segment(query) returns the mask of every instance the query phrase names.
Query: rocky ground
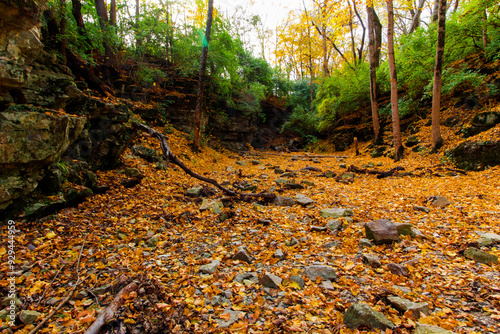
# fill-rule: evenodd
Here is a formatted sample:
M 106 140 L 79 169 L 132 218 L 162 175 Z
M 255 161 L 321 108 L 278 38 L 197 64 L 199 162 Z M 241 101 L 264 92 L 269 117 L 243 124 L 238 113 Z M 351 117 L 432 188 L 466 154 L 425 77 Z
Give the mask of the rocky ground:
M 281 332 L 337 333 L 369 332 L 384 329 L 386 333 L 424 333 L 425 326 L 432 325 L 458 333 L 492 333 L 500 331 L 500 276 L 498 263 L 500 235 L 500 167 L 466 173 L 447 163 L 442 156 L 411 152 L 398 164 L 386 157 L 355 156 L 353 149 L 338 155 L 317 155 L 301 153 L 250 153 L 246 155 L 208 149 L 197 155 L 188 150 L 186 134 L 170 129 L 169 139 L 172 151 L 192 169 L 235 189 L 273 192 L 278 196 L 273 203 L 236 201 L 228 198 L 215 188 L 188 176 L 173 164 L 167 165 L 149 147 L 161 154 L 158 142 L 150 138 L 140 138 L 132 149 L 125 152 L 120 169 L 99 173 L 99 185 L 110 187 L 109 192 L 92 196 L 78 206 L 36 221 L 17 221 L 15 241 L 17 309 L 16 327 L 10 328 L 2 311 L 2 333 L 28 333 L 70 293 L 69 301 L 39 331 L 49 333 L 83 333 L 123 287 L 135 280 L 139 287 L 125 296 L 125 301 L 107 332 L 153 333 L 220 332 L 276 333 Z M 382 178 L 361 171 L 388 171 L 400 166 L 391 176 Z M 1 281 L 2 296 L 7 294 L 8 282 L 4 275 Z M 2 263 L 7 263 L 7 246 L 0 246 Z M 7 226 L 2 226 L 2 240 L 7 240 Z M 81 282 L 71 295 L 78 278 Z

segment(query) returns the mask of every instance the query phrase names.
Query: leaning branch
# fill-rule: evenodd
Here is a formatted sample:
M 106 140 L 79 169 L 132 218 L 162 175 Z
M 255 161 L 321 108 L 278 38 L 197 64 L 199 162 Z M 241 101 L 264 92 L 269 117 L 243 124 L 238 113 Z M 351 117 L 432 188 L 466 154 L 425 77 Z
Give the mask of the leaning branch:
M 252 194 L 240 193 L 229 189 L 219 184 L 216 180 L 205 177 L 193 171 L 189 168 L 180 160 L 173 154 L 169 146 L 167 141 L 167 137 L 155 130 L 149 127 L 134 121 L 133 125 L 136 129 L 140 130 L 156 138 L 160 141 L 160 145 L 167 163 L 170 161 L 181 168 L 185 173 L 197 179 L 211 184 L 221 190 L 226 194 L 230 196 L 246 198 L 251 197 L 258 198 L 262 198 L 270 200 L 274 199 L 276 195 L 272 193 L 260 193 Z
M 348 169 L 348 171 L 360 174 L 370 174 L 377 175 L 377 178 L 380 179 L 391 176 L 397 171 L 401 171 L 405 169 L 404 168 L 399 166 L 391 169 L 387 171 L 382 171 L 375 169 L 366 169 L 357 167 L 353 165 L 351 165 Z

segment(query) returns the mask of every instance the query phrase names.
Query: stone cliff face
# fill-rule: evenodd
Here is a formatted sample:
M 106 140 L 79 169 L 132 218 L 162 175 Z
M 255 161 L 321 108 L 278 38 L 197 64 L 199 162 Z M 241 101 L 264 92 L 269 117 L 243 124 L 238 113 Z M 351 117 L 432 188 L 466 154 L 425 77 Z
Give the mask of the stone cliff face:
M 59 63 L 56 57 L 44 51 L 40 36 L 41 15 L 45 5 L 43 1 L 21 0 L 0 0 L 0 97 L 0 216 L 5 219 L 9 216 L 28 216 L 34 213 L 45 213 L 48 208 L 62 206 L 67 202 L 83 198 L 97 189 L 97 177 L 92 171 L 96 169 L 113 167 L 128 143 L 131 133 L 124 124 L 130 118 L 127 106 L 108 103 L 94 97 L 83 82 L 77 82 L 69 69 Z

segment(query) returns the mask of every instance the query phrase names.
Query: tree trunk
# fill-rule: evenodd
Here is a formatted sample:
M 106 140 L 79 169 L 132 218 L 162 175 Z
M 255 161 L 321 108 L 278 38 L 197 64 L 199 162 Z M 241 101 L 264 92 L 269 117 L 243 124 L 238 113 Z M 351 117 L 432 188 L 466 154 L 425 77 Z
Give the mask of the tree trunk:
M 436 22 L 438 19 L 439 6 L 440 0 L 435 0 L 433 6 L 431 16 L 431 22 Z
M 72 2 L 72 13 L 76 21 L 78 34 L 84 38 L 86 43 L 88 44 L 89 49 L 92 48 L 92 43 L 88 36 L 85 25 L 83 19 L 81 11 L 82 6 L 80 0 L 71 0 Z
M 380 125 L 378 109 L 377 94 L 376 73 L 376 69 L 379 64 L 375 60 L 375 52 L 376 54 L 375 45 L 375 33 L 374 29 L 375 23 L 375 18 L 376 14 L 373 7 L 367 4 L 368 24 L 368 34 L 369 40 L 368 44 L 369 56 L 370 82 L 370 90 L 371 106 L 373 126 L 374 136 L 374 143 L 377 145 L 382 142 L 382 138 L 380 130 Z
M 403 147 L 401 143 L 400 122 L 399 116 L 398 99 L 397 77 L 395 60 L 394 49 L 394 17 L 393 4 L 392 0 L 386 0 L 388 17 L 388 44 L 389 66 L 390 71 L 391 93 L 392 120 L 394 141 L 395 157 L 395 161 L 399 161 L 402 156 Z
M 484 8 L 482 20 L 483 26 L 482 34 L 483 40 L 483 46 L 486 50 L 486 48 L 488 44 L 487 24 L 487 10 L 485 9 Z
M 194 130 L 193 149 L 196 151 L 200 151 L 201 143 L 201 113 L 203 97 L 203 79 L 205 75 L 206 69 L 207 60 L 208 52 L 208 45 L 210 41 L 211 28 L 212 24 L 213 8 L 213 0 L 209 0 L 208 5 L 208 10 L 206 28 L 205 37 L 206 41 L 203 45 L 199 77 L 197 98 L 195 110 Z
M 408 34 L 410 34 L 416 30 L 419 26 L 420 22 L 420 17 L 426 0 L 420 0 L 417 8 L 413 17 L 412 21 Z
M 140 15 L 140 0 L 136 0 L 136 4 L 135 23 L 136 51 L 140 51 L 139 50 L 142 45 L 142 38 L 140 35 L 139 31 Z
M 99 18 L 99 22 L 103 35 L 103 44 L 105 52 L 105 57 L 103 69 L 103 73 L 104 80 L 107 80 L 109 82 L 111 75 L 111 70 L 114 64 L 114 55 L 109 43 L 108 33 L 107 29 L 108 23 L 108 19 L 105 1 L 103 0 L 96 0 L 95 3 L 97 13 Z
M 110 25 L 112 26 L 116 26 L 117 17 L 116 10 L 116 0 L 111 0 L 110 7 Z
M 359 62 L 360 64 L 364 61 L 362 60 L 364 47 L 366 32 L 366 28 L 363 22 L 363 20 L 358 10 L 357 11 L 356 0 L 353 0 L 353 5 L 354 11 L 359 21 L 362 28 L 362 33 L 361 44 L 359 48 L 358 49 L 358 56 Z
M 60 21 L 59 25 L 60 31 L 60 40 L 59 51 L 62 56 L 64 60 L 64 64 L 66 61 L 66 46 L 67 48 L 66 31 L 67 20 L 66 13 L 66 0 L 59 0 Z
M 435 152 L 442 146 L 443 142 L 440 131 L 440 102 L 441 96 L 442 74 L 442 65 L 444 53 L 445 37 L 446 7 L 446 0 L 439 0 L 438 19 L 438 33 L 436 51 L 436 57 L 434 73 L 433 95 L 432 108 L 432 151 Z

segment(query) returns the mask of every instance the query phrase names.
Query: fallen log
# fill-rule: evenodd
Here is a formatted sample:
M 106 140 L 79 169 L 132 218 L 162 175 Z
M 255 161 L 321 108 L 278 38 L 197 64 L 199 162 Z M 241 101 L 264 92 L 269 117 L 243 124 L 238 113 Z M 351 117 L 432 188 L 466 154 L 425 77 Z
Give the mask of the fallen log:
M 179 167 L 187 174 L 195 178 L 204 182 L 209 183 L 213 185 L 222 191 L 226 194 L 230 196 L 244 198 L 261 198 L 267 200 L 272 200 L 277 196 L 272 193 L 241 193 L 227 188 L 218 183 L 216 180 L 203 176 L 193 171 L 189 168 L 178 158 L 172 152 L 168 144 L 167 137 L 155 130 L 145 125 L 133 121 L 133 127 L 146 133 L 158 139 L 165 158 L 168 164 L 170 161 Z
M 360 174 L 370 174 L 377 175 L 377 178 L 380 179 L 393 175 L 396 171 L 400 171 L 404 170 L 404 168 L 400 166 L 393 168 L 388 171 L 382 171 L 375 169 L 367 169 L 356 167 L 355 165 L 351 165 L 348 169 L 348 171 Z
M 98 334 L 103 326 L 113 319 L 115 313 L 118 309 L 125 301 L 125 297 L 133 291 L 137 290 L 138 286 L 136 282 L 132 282 L 121 290 L 116 296 L 108 307 L 103 311 L 102 311 L 98 317 L 90 327 L 86 330 L 85 334 Z

